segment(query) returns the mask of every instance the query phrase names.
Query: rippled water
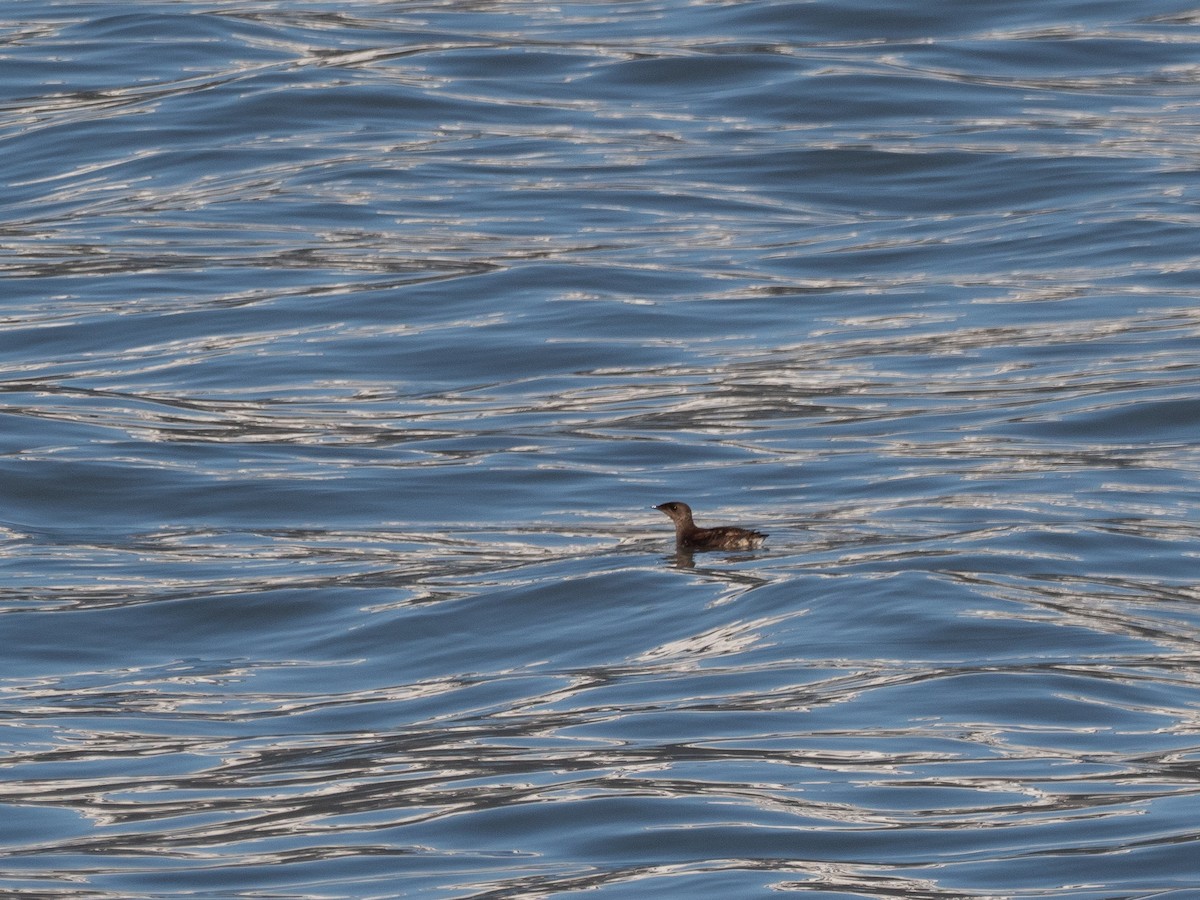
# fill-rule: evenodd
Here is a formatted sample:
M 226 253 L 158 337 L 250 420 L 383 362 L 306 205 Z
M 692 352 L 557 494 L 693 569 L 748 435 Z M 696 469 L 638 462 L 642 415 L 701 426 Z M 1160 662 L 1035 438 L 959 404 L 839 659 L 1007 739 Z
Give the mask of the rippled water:
M 0 894 L 25 897 L 133 898 L 538 897 L 585 891 L 610 897 L 1170 898 L 1200 897 L 1200 589 L 1200 335 L 1197 158 L 1200 10 L 1169 2 L 1032 4 L 252 2 L 0 3 L 0 285 Z M 677 554 L 657 502 L 687 500 L 702 523 L 741 523 L 771 532 L 761 552 Z

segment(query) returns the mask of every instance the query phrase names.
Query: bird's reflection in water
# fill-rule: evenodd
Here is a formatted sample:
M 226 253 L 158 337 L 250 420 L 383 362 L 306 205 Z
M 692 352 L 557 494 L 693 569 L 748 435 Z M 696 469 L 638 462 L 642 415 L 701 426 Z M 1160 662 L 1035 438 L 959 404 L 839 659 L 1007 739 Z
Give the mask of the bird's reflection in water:
M 694 568 L 695 562 L 695 553 L 691 549 L 678 547 L 674 551 L 663 558 L 677 568 L 690 569 Z
M 696 560 L 696 551 L 685 548 L 676 548 L 673 552 L 662 556 L 663 561 L 671 567 L 745 586 L 754 586 L 769 583 L 772 579 L 759 574 L 729 567 L 741 563 L 752 561 L 758 557 L 750 554 L 738 555 L 718 555 L 710 554 L 697 565 Z

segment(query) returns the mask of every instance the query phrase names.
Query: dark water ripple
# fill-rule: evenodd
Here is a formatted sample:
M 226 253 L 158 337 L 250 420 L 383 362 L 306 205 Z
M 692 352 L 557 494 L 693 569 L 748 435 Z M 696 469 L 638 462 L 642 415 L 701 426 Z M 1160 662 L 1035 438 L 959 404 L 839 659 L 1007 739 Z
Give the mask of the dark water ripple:
M 363 3 L 0 4 L 0 279 L 0 625 L 0 894 L 25 897 L 542 897 L 587 890 L 605 896 L 1182 899 L 1197 890 L 1198 628 L 1200 345 L 1195 238 L 1196 10 L 1168 3 L 946 4 L 905 9 L 865 3 Z M 689 499 L 707 520 L 748 522 L 772 533 L 756 555 L 675 554 L 654 502 Z

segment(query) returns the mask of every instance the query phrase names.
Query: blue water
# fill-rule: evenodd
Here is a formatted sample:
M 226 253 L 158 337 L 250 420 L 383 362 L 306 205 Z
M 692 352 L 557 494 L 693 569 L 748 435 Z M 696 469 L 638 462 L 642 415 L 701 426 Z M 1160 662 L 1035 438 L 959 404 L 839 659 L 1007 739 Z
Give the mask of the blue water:
M 1183 3 L 614 2 L 86 2 L 0 4 L 0 895 L 36 898 L 709 897 L 1182 899 L 1200 896 L 1200 310 L 1199 11 Z M 742 524 L 771 532 L 755 553 L 675 553 L 670 523 L 652 505 L 686 500 L 702 524 Z

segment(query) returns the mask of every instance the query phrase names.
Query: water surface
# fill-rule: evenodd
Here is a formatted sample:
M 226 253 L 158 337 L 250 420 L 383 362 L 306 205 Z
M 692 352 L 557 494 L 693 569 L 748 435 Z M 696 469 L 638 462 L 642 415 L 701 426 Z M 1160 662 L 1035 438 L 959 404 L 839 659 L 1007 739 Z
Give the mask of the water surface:
M 0 393 L 0 894 L 81 898 L 677 896 L 1183 900 L 1200 884 L 1195 817 L 1200 768 L 1198 607 L 1200 359 L 1195 151 L 1198 12 L 1178 3 L 953 4 L 908 9 L 880 3 L 186 3 L 0 3 L 0 199 Z M 772 534 L 759 553 L 677 555 L 657 502 L 687 500 L 703 524 L 740 523 Z

